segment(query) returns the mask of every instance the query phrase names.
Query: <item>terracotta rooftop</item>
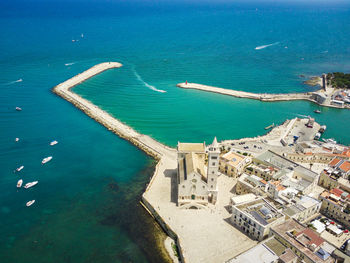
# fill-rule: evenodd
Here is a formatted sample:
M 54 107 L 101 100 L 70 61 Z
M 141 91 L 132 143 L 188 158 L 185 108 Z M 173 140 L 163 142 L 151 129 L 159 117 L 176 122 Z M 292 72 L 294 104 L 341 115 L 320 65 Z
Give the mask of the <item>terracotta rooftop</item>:
M 341 160 L 342 159 L 336 158 L 332 160 L 329 164 L 329 166 L 332 166 L 333 167 L 337 165 Z
M 323 243 L 324 243 L 324 239 L 323 239 L 317 235 L 314 231 L 308 228 L 307 228 L 302 231 L 296 234 L 297 240 L 299 240 L 299 237 L 305 236 L 306 238 L 301 239 L 304 241 L 303 243 L 308 246 L 309 245 L 315 244 L 317 248 L 318 247 Z
M 346 172 L 350 171 L 350 162 L 348 161 L 344 162 L 338 167 L 345 172 Z
M 335 188 L 331 190 L 330 193 L 331 193 L 339 197 L 340 197 L 343 192 L 343 191 L 337 188 Z

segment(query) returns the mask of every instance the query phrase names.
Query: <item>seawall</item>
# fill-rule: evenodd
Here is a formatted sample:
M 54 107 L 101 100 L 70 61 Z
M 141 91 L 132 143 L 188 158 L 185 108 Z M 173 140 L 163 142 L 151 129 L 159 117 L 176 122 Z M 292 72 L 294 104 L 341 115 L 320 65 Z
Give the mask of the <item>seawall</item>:
M 111 131 L 120 137 L 127 140 L 142 150 L 147 154 L 158 160 L 158 163 L 155 171 L 145 192 L 142 196 L 142 204 L 146 209 L 156 220 L 167 234 L 176 241 L 179 257 L 182 262 L 186 262 L 185 261 L 179 239 L 176 234 L 156 210 L 155 207 L 156 203 L 149 201 L 145 194 L 149 191 L 156 177 L 161 177 L 163 171 L 159 171 L 159 166 L 161 162 L 166 163 L 170 161 L 176 160 L 176 150 L 166 146 L 146 135 L 141 134 L 101 109 L 89 101 L 71 91 L 73 87 L 98 74 L 109 69 L 118 68 L 122 66 L 122 64 L 115 62 L 107 62 L 98 64 L 83 72 L 69 79 L 54 87 L 52 91 L 74 105 L 76 107 Z
M 314 101 L 310 98 L 312 94 L 311 92 L 305 93 L 282 93 L 278 94 L 258 93 L 254 93 L 242 91 L 233 90 L 210 86 L 200 84 L 192 83 L 180 83 L 176 86 L 185 89 L 194 89 L 226 95 L 233 96 L 239 98 L 245 98 L 258 100 L 263 101 L 282 101 L 301 100 L 305 100 Z
M 161 158 L 164 155 L 166 155 L 175 150 L 166 146 L 146 135 L 141 134 L 112 116 L 95 105 L 94 104 L 71 91 L 71 88 L 104 71 L 114 68 L 118 68 L 122 66 L 122 64 L 115 62 L 107 62 L 98 64 L 83 72 L 67 80 L 53 88 L 53 92 L 70 102 L 76 107 L 117 135 L 129 141 L 153 157 L 157 159 Z

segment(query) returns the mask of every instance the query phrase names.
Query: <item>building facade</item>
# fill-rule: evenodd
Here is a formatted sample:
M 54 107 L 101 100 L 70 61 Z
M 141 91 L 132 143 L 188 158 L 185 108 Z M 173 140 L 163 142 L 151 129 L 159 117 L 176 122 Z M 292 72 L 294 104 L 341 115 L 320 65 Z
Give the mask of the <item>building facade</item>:
M 230 151 L 220 157 L 219 167 L 219 171 L 224 174 L 228 176 L 236 178 L 240 176 L 243 172 L 245 167 L 249 164 L 251 163 L 251 157 L 246 156 Z
M 219 162 L 219 156 L 220 152 L 218 144 L 215 137 L 212 145 L 208 146 L 208 154 L 206 154 L 206 148 L 205 143 L 178 143 L 177 149 L 178 151 L 178 169 L 177 174 L 178 196 L 178 206 L 185 208 L 203 208 L 209 203 L 215 203 L 217 199 L 217 195 L 218 191 L 217 186 L 217 182 Z M 205 166 L 206 156 L 208 156 L 208 167 Z

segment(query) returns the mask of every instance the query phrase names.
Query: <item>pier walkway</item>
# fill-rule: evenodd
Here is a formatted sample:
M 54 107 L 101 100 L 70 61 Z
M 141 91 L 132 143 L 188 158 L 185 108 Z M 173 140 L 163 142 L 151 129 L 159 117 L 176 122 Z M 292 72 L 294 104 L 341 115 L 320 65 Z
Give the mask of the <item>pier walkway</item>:
M 242 91 L 233 90 L 210 86 L 200 84 L 192 83 L 180 83 L 176 86 L 185 89 L 194 89 L 226 95 L 233 96 L 239 98 L 245 98 L 258 100 L 263 101 L 281 101 L 302 100 L 306 100 L 314 102 L 311 98 L 312 93 L 282 93 L 278 94 L 260 93 L 254 93 Z
M 152 156 L 158 159 L 165 155 L 168 156 L 175 156 L 175 149 L 166 146 L 146 135 L 141 134 L 112 116 L 95 105 L 94 104 L 71 91 L 71 88 L 100 73 L 109 69 L 122 67 L 122 64 L 115 62 L 107 62 L 98 64 L 83 72 L 67 80 L 53 88 L 53 92 L 70 102 L 89 116 L 104 126 L 109 130 L 126 139 Z

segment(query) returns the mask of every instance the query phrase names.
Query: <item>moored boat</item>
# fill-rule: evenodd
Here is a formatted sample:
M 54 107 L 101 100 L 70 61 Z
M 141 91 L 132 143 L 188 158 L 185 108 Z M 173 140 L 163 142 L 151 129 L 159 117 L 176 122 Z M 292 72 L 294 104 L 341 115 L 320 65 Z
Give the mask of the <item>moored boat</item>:
M 19 140 L 19 138 L 15 138 L 15 141 L 18 142 Z
M 320 114 L 321 112 L 321 111 L 317 109 L 318 110 L 314 110 L 314 112 Z
M 38 181 L 35 181 L 25 184 L 24 188 L 27 189 L 36 185 L 37 183 L 38 185 Z
M 26 204 L 27 208 L 28 207 L 35 203 L 35 200 L 30 200 L 32 201 L 28 201 Z
M 50 157 L 47 157 L 42 160 L 42 164 L 44 164 L 48 162 L 52 159 L 52 156 L 48 156 Z
M 21 179 L 19 180 L 18 180 L 17 184 L 17 188 L 20 188 L 22 186 L 23 182 L 23 180 Z
M 18 111 L 22 111 L 23 110 L 19 107 L 14 108 Z
M 272 128 L 276 125 L 274 123 L 270 125 L 266 127 L 265 126 L 265 130 L 267 130 Z

